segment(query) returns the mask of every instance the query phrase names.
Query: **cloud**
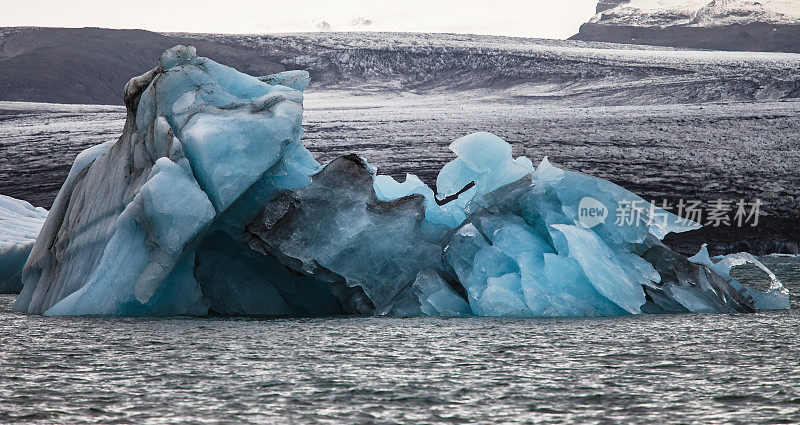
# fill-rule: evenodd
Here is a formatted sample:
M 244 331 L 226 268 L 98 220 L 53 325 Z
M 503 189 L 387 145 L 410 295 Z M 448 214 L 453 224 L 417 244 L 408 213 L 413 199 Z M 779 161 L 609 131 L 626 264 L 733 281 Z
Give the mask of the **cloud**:
M 321 30 L 322 31 L 330 31 L 332 28 L 330 24 L 326 21 L 322 21 L 316 24 L 317 29 Z

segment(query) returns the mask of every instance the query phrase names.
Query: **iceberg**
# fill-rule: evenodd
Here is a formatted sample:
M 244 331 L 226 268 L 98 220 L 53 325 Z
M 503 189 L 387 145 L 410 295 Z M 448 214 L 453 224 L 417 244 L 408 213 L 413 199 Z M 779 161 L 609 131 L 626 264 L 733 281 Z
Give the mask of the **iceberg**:
M 47 215 L 47 210 L 37 207 L 33 207 L 30 203 L 0 194 L 0 294 L 14 294 L 19 293 L 22 287 L 21 277 L 23 268 L 26 262 L 41 228 Z
M 302 70 L 255 78 L 197 55 L 193 47 L 177 46 L 165 52 L 156 68 L 126 84 L 124 99 L 129 113 L 121 138 L 79 154 L 46 219 L 21 275 L 24 286 L 14 306 L 16 311 L 52 315 L 200 315 L 213 314 L 286 315 L 329 315 L 333 314 L 538 317 L 549 316 L 612 316 L 646 313 L 709 312 L 747 312 L 770 308 L 788 308 L 788 293 L 776 278 L 768 292 L 750 288 L 730 277 L 730 267 L 755 259 L 742 254 L 714 262 L 701 255 L 687 259 L 660 242 L 667 233 L 694 230 L 700 225 L 682 219 L 609 182 L 556 167 L 545 158 L 536 167 L 528 157 L 513 157 L 511 144 L 490 133 L 475 133 L 456 140 L 450 147 L 457 157 L 441 168 L 434 190 L 412 174 L 399 183 L 354 153 L 321 166 L 301 143 L 302 100 L 310 77 Z
M 54 314 L 109 314 L 142 315 L 207 314 L 210 302 L 194 276 L 197 251 L 207 237 L 221 231 L 235 233 L 258 211 L 252 202 L 261 202 L 280 190 L 304 186 L 310 182 L 309 175 L 319 167 L 311 154 L 300 145 L 303 92 L 285 86 L 269 84 L 197 55 L 193 47 L 178 46 L 164 53 L 157 67 L 127 83 L 124 94 L 128 115 L 122 136 L 118 140 L 79 155 L 48 216 L 22 277 L 25 284 L 14 306 L 19 311 Z

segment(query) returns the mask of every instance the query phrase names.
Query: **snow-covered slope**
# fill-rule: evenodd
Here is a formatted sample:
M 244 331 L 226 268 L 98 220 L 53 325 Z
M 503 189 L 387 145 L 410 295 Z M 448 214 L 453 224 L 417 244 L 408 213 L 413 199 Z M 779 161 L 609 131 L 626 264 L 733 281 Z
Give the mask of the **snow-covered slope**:
M 696 47 L 720 50 L 753 50 L 797 52 L 800 48 L 800 3 L 796 0 L 601 0 L 598 4 L 597 13 L 589 22 L 581 26 L 580 31 L 573 39 L 625 43 L 663 45 L 681 47 Z
M 33 207 L 30 203 L 0 194 L 0 293 L 17 293 L 22 289 L 21 273 L 48 212 L 42 208 Z
M 800 3 L 796 0 L 650 0 L 632 0 L 628 2 L 621 2 L 615 7 L 601 11 L 591 19 L 590 23 L 601 23 L 605 25 L 651 27 L 662 27 L 678 25 L 709 27 L 737 24 L 763 23 L 797 25 L 800 20 Z

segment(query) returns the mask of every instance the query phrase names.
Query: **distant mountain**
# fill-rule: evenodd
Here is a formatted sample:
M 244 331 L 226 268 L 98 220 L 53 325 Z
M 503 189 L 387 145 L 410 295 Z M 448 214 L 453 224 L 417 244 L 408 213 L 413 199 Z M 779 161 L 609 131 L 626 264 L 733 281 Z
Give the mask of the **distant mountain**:
M 794 0 L 599 0 L 594 17 L 580 27 L 579 33 L 570 38 L 576 40 L 653 45 L 720 50 L 800 52 L 800 1 Z
M 232 66 L 253 75 L 262 75 L 282 71 L 284 67 L 270 58 L 265 57 L 262 51 L 240 47 L 219 45 L 206 41 L 173 35 L 167 35 L 141 30 L 120 30 L 93 28 L 29 28 L 0 28 L 0 100 L 21 100 L 41 102 L 103 104 L 122 104 L 122 89 L 129 79 L 148 71 L 166 49 L 177 44 L 193 44 L 206 56 Z

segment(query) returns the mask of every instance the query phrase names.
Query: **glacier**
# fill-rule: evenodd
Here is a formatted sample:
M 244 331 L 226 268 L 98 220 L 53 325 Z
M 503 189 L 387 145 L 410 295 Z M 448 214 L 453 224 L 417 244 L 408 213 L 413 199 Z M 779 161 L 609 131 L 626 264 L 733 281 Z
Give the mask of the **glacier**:
M 47 210 L 33 206 L 28 202 L 0 194 L 0 294 L 19 293 L 22 287 L 22 271 L 45 219 L 47 215 Z
M 730 268 L 749 261 L 766 270 L 754 257 L 739 253 L 714 263 L 703 251 L 688 259 L 660 242 L 667 233 L 695 230 L 700 225 L 682 219 L 609 182 L 556 167 L 544 157 L 537 166 L 527 157 L 513 157 L 511 144 L 490 133 L 475 133 L 456 140 L 450 147 L 457 157 L 443 167 L 436 181 L 436 192 L 413 174 L 398 182 L 353 153 L 321 166 L 302 144 L 303 91 L 311 79 L 306 71 L 291 71 L 264 77 L 249 76 L 196 54 L 194 47 L 177 46 L 165 52 L 156 68 L 128 82 L 123 93 L 128 115 L 121 138 L 79 154 L 36 239 L 22 273 L 23 288 L 13 307 L 16 311 L 52 315 L 331 315 L 335 314 L 540 317 L 545 316 L 613 316 L 644 313 L 735 312 L 788 308 L 788 292 L 771 272 L 772 286 L 766 291 L 748 287 L 729 276 Z M 583 205 L 588 201 L 604 213 L 586 224 Z M 634 218 L 623 215 L 620 205 L 639 205 Z

